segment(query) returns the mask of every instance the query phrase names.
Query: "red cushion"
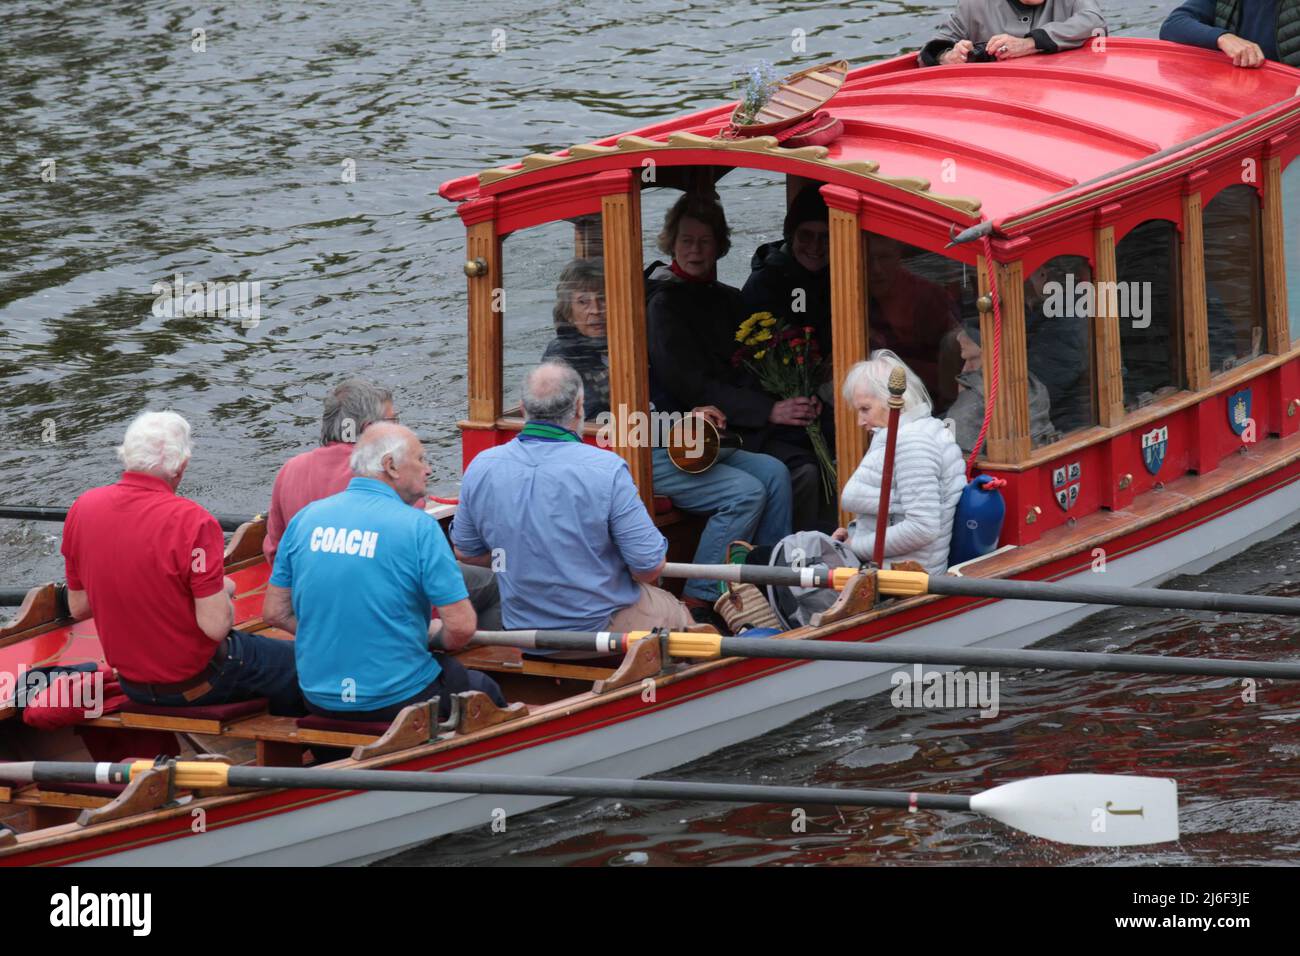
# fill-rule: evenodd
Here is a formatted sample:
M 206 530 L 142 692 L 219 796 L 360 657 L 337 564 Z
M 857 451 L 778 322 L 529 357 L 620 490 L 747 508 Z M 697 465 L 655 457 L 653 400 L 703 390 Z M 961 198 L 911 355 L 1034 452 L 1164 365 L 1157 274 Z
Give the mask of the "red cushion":
M 654 513 L 660 515 L 665 514 L 673 510 L 674 506 L 672 502 L 668 497 L 662 496 L 654 496 Z
M 121 708 L 121 712 L 227 722 L 239 718 L 259 714 L 267 709 L 268 701 L 264 698 L 256 698 L 246 701 L 200 706 L 172 707 L 144 704 L 132 701 L 127 703 Z
M 381 736 L 390 728 L 390 723 L 385 722 L 357 721 L 324 717 L 316 715 L 310 715 L 296 719 L 297 726 L 304 729 L 341 733 L 366 734 L 377 736 Z

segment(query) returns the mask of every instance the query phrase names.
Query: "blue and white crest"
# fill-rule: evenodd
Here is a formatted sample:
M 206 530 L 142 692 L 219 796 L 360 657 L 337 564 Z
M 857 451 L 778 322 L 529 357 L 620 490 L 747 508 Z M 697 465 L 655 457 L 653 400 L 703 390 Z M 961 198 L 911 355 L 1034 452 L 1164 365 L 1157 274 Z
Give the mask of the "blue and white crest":
M 1146 469 L 1153 475 L 1158 473 L 1164 461 L 1167 448 L 1168 434 L 1168 426 L 1163 426 L 1141 436 L 1142 455 Z
M 1240 435 L 1245 431 L 1251 418 L 1252 392 L 1250 388 L 1246 388 L 1229 396 L 1227 403 L 1227 414 L 1230 427 L 1235 434 Z
M 1081 488 L 1081 463 L 1074 462 L 1061 467 L 1055 468 L 1053 472 L 1053 486 L 1054 496 L 1058 504 L 1063 510 L 1068 511 L 1076 504 Z

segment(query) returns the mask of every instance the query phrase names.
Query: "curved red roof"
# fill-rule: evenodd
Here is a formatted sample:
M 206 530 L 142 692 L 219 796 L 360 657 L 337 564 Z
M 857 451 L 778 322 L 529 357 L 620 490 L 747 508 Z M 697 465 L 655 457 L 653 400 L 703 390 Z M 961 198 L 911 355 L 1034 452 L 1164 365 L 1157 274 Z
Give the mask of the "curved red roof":
M 995 63 L 921 69 L 910 55 L 854 71 L 826 107 L 845 123 L 844 134 L 810 160 L 810 152 L 708 144 L 711 161 L 719 165 L 772 167 L 843 184 L 872 182 L 911 193 L 909 204 L 928 198 L 947 206 L 951 219 L 1002 221 L 1021 217 L 1067 191 L 1083 194 L 1102 189 L 1114 174 L 1168 161 L 1193 139 L 1201 148 L 1300 114 L 1300 71 L 1273 62 L 1255 70 L 1237 69 L 1220 53 L 1154 40 L 1109 37 L 1104 46 Z M 445 198 L 460 201 L 617 167 L 636 167 L 644 150 L 671 146 L 686 151 L 680 161 L 699 162 L 701 144 L 694 136 L 712 138 L 727 124 L 735 103 L 729 103 L 500 169 L 447 181 L 439 191 Z M 960 197 L 978 202 L 944 203 L 944 197 Z M 661 161 L 674 162 L 668 150 Z

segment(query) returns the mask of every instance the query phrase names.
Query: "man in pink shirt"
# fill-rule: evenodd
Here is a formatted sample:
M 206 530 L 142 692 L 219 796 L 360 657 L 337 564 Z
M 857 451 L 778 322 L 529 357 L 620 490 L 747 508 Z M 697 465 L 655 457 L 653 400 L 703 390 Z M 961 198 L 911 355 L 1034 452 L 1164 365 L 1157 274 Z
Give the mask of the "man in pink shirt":
M 325 398 L 322 418 L 320 447 L 295 456 L 283 465 L 274 482 L 263 549 L 267 562 L 273 566 L 280 541 L 289 523 L 299 510 L 312 502 L 344 491 L 354 476 L 348 464 L 356 442 L 368 425 L 381 421 L 399 422 L 391 391 L 355 377 L 341 383 Z M 481 629 L 500 629 L 500 597 L 494 574 L 490 569 L 460 563 L 460 568 Z

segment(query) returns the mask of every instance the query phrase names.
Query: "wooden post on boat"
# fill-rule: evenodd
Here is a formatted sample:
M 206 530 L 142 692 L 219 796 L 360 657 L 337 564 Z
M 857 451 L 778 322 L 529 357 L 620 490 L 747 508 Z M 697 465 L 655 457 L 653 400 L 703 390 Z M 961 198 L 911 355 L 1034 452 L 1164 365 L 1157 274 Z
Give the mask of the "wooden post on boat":
M 1182 202 L 1183 224 L 1181 248 L 1182 296 L 1183 305 L 1182 324 L 1185 381 L 1189 390 L 1200 390 L 1208 386 L 1211 374 L 1208 342 L 1207 309 L 1203 236 L 1203 206 L 1202 195 L 1198 190 L 1184 194 Z
M 1093 349 L 1096 380 L 1097 414 L 1098 424 L 1104 427 L 1117 426 L 1124 416 L 1122 365 L 1116 297 L 1112 295 L 1097 295 L 1095 299 L 1093 327 Z M 1096 231 L 1096 260 L 1095 281 L 1097 289 L 1114 289 L 1117 277 L 1115 232 L 1113 226 L 1103 226 Z
M 860 224 L 861 197 L 856 191 L 829 185 L 820 189 L 829 209 L 829 228 L 832 313 L 833 384 L 838 392 L 852 365 L 868 357 L 869 327 L 866 257 L 866 235 Z M 855 411 L 837 395 L 835 401 L 836 449 L 838 488 L 844 487 L 866 453 L 866 432 L 857 425 Z M 848 514 L 840 511 L 840 524 L 847 524 Z
M 616 421 L 631 412 L 647 413 L 649 406 L 647 374 L 648 362 L 642 248 L 640 186 L 639 177 L 628 171 L 623 191 L 601 196 L 607 313 L 607 330 L 610 364 L 610 406 Z M 653 468 L 650 447 L 631 447 L 617 442 L 614 450 L 625 460 L 647 510 L 653 515 Z
M 1263 225 L 1263 245 L 1266 319 L 1266 348 L 1268 352 L 1279 355 L 1287 353 L 1291 348 L 1285 242 L 1285 224 L 1283 204 L 1281 157 L 1274 155 L 1266 158 L 1264 166 Z
M 1006 265 L 995 263 L 1001 322 L 1000 369 L 999 386 L 984 452 L 986 459 L 1002 462 L 1019 462 L 1028 457 L 1031 448 L 1029 422 L 1027 348 L 1024 309 L 1023 263 L 1018 260 Z M 991 302 L 990 265 L 983 255 L 978 260 L 980 295 L 980 327 L 985 395 L 991 394 L 996 321 Z
M 891 370 L 888 385 L 890 396 L 888 400 L 889 414 L 875 537 L 873 552 L 873 562 L 878 569 L 883 567 L 886 532 L 888 527 L 888 514 L 900 415 L 903 407 L 906 388 L 906 373 L 902 367 L 896 366 Z
M 465 264 L 468 292 L 468 419 L 466 425 L 479 428 L 493 428 L 502 411 L 502 361 L 503 311 L 500 291 L 503 287 L 502 274 L 501 242 L 496 230 L 495 203 L 490 201 L 473 210 L 462 207 L 461 214 L 467 226 L 467 259 Z

